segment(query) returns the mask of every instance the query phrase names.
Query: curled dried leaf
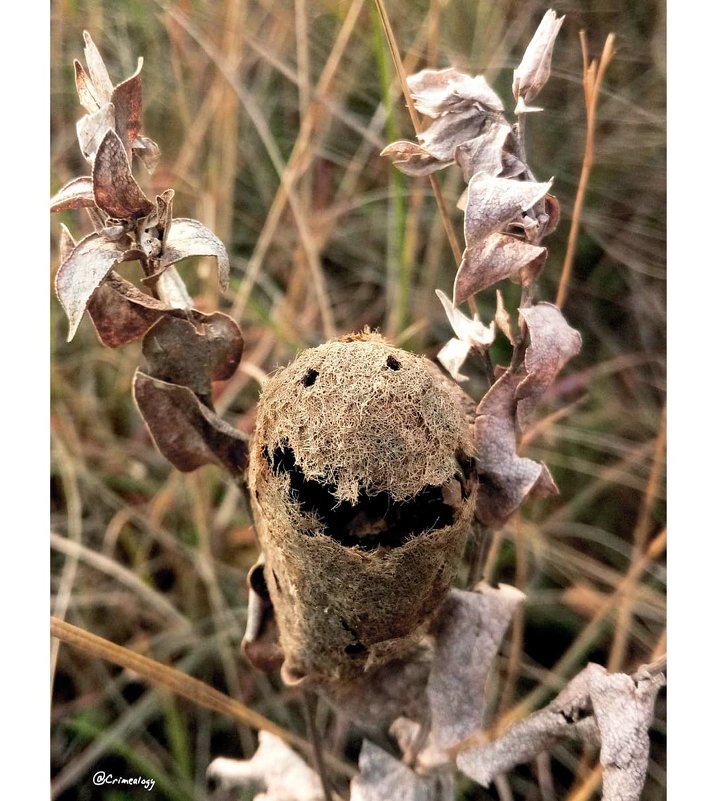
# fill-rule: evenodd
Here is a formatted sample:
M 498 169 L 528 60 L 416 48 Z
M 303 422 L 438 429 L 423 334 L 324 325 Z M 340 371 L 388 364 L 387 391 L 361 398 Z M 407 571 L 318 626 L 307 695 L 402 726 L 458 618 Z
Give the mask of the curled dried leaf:
M 468 380 L 468 376 L 461 373 L 460 371 L 470 352 L 470 344 L 457 338 L 451 338 L 440 350 L 437 355 L 437 359 L 456 382 L 462 383 Z
M 479 134 L 489 117 L 489 113 L 478 106 L 466 105 L 463 109 L 442 115 L 431 124 L 428 129 L 417 137 L 424 150 L 439 161 L 445 166 L 454 162 L 456 148 Z
M 478 472 L 480 480 L 477 493 L 476 516 L 485 525 L 496 527 L 501 526 L 520 505 L 529 494 L 552 494 L 555 489 L 554 482 L 544 466 L 517 454 L 516 419 L 517 402 L 516 395 L 518 377 L 508 370 L 491 387 L 479 404 L 475 426 L 475 442 L 478 455 Z
M 217 258 L 219 285 L 224 291 L 228 285 L 230 267 L 226 249 L 221 241 L 206 226 L 194 219 L 175 218 L 172 222 L 167 239 L 164 243 L 163 251 L 160 260 L 161 267 L 166 267 L 192 256 L 213 256 Z
M 132 142 L 132 148 L 143 163 L 148 173 L 153 174 L 160 160 L 161 152 L 157 143 L 148 137 L 139 134 Z
M 69 256 L 76 245 L 76 242 L 68 229 L 64 224 L 60 224 L 61 230 L 59 244 L 59 248 L 60 264 L 66 261 Z
M 500 99 L 488 84 L 483 75 L 473 77 L 452 68 L 439 70 L 426 69 L 407 77 L 407 84 L 414 100 L 416 107 L 421 113 L 434 118 L 453 110 L 454 106 L 460 109 L 466 103 L 471 105 L 478 104 L 492 111 L 502 112 L 504 108 Z
M 555 41 L 564 20 L 564 16 L 558 18 L 555 11 L 550 9 L 544 15 L 518 66 L 514 71 L 512 88 L 513 96 L 517 102 L 516 113 L 543 110 L 535 107 L 529 107 L 529 103 L 536 97 L 549 79 L 551 66 L 552 55 Z
M 94 200 L 92 178 L 88 176 L 72 179 L 60 189 L 50 200 L 50 212 L 56 212 L 73 209 L 95 206 Z
M 125 148 L 115 131 L 110 129 L 105 135 L 95 156 L 93 174 L 94 193 L 96 204 L 110 216 L 119 219 L 139 218 L 147 215 L 153 211 L 154 206 L 145 195 L 133 177 Z
M 116 347 L 137 340 L 146 334 L 149 330 L 163 315 L 172 311 L 167 305 L 142 292 L 115 272 L 111 271 L 105 280 L 93 294 L 87 304 L 87 308 L 101 342 L 108 347 Z
M 450 324 L 458 339 L 481 351 L 493 343 L 495 334 L 493 321 L 489 326 L 485 326 L 480 320 L 476 312 L 470 319 L 459 310 L 441 290 L 436 290 L 436 294 L 444 308 Z
M 237 323 L 227 315 L 219 312 L 207 315 L 194 311 L 191 315 L 192 320 L 167 315 L 152 327 L 143 340 L 142 350 L 148 366 L 148 373 L 155 378 L 192 389 L 200 400 L 207 405 L 211 405 L 211 382 L 230 378 L 237 368 L 243 351 L 243 339 Z
M 511 127 L 506 122 L 494 121 L 485 124 L 482 132 L 476 137 L 457 146 L 455 150 L 455 160 L 462 169 L 465 181 L 469 182 L 476 173 L 494 177 L 501 174 L 503 167 L 503 150 L 506 142 L 512 131 Z
M 205 464 L 214 464 L 222 467 L 234 476 L 242 474 L 247 466 L 248 450 L 246 437 L 222 420 L 198 399 L 194 392 L 188 388 L 159 380 L 137 370 L 134 381 L 134 398 L 158 449 L 175 467 L 184 472 L 189 472 Z
M 550 303 L 540 302 L 534 306 L 520 310 L 520 314 L 528 328 L 530 339 L 530 343 L 525 352 L 524 364 L 526 375 L 517 386 L 516 397 L 518 401 L 518 421 L 521 431 L 525 428 L 534 408 L 554 381 L 562 367 L 580 351 L 582 342 L 580 334 L 568 324 L 558 307 Z
M 86 160 L 93 163 L 100 145 L 107 133 L 115 128 L 115 110 L 112 103 L 107 103 L 94 113 L 83 116 L 76 124 L 77 136 L 81 151 Z
M 400 140 L 389 145 L 381 151 L 380 155 L 390 158 L 394 166 L 405 174 L 414 177 L 420 177 L 428 175 L 444 167 L 444 163 L 429 153 L 418 144 L 405 140 Z
M 469 180 L 464 225 L 466 246 L 470 247 L 490 235 L 502 229 L 529 209 L 549 191 L 553 181 L 544 182 L 524 181 L 476 174 Z
M 79 99 L 81 104 L 89 114 L 92 114 L 100 109 L 101 105 L 97 97 L 97 91 L 92 82 L 89 76 L 79 61 L 74 59 L 75 83 Z
M 264 790 L 258 797 L 262 801 L 325 801 L 319 777 L 295 752 L 278 737 L 265 730 L 258 733 L 259 746 L 250 760 L 238 760 L 219 758 L 212 761 L 208 767 L 207 774 L 223 791 L 247 786 Z
M 509 313 L 505 307 L 501 291 L 496 289 L 496 311 L 494 320 L 497 326 L 507 338 L 511 345 L 515 346 L 515 337 L 512 332 L 512 330 Z
M 279 644 L 279 636 L 272 602 L 264 575 L 264 557 L 261 553 L 260 561 L 250 569 L 248 576 L 248 599 L 247 622 L 241 646 L 243 653 L 254 666 L 265 672 L 274 672 L 280 669 L 284 661 L 284 654 Z
M 540 273 L 547 257 L 546 247 L 532 245 L 514 237 L 499 233 L 495 233 L 465 249 L 454 283 L 454 302 L 459 305 L 475 294 L 506 278 L 525 284 L 531 284 Z
M 84 30 L 83 35 L 85 43 L 84 54 L 92 85 L 95 90 L 95 97 L 98 104 L 102 106 L 110 102 L 113 89 L 113 85 L 103 60 L 89 33 Z
M 74 337 L 89 300 L 106 276 L 123 254 L 123 247 L 106 239 L 98 234 L 91 234 L 79 242 L 59 268 L 55 280 L 56 293 L 67 315 L 69 322 L 68 342 Z
M 139 58 L 137 68 L 134 74 L 114 88 L 111 96 L 111 100 L 115 108 L 116 131 L 125 148 L 130 160 L 133 143 L 139 135 L 142 121 L 142 87 L 140 74 L 144 59 Z

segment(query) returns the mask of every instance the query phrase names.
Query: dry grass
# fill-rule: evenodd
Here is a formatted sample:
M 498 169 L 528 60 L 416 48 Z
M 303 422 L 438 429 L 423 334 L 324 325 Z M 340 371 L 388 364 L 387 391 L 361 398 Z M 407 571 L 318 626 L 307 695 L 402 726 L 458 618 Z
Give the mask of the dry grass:
M 218 411 L 245 431 L 263 378 L 301 348 L 367 325 L 380 328 L 401 345 L 432 356 L 449 336 L 434 288 L 449 289 L 455 270 L 453 253 L 429 184 L 400 176 L 377 154 L 388 141 L 413 135 L 376 7 L 367 0 L 124 3 L 54 0 L 52 4 L 52 189 L 84 171 L 73 131 L 79 111 L 73 88 L 71 60 L 81 55 L 83 28 L 91 32 L 115 78 L 128 75 L 144 55 L 145 131 L 162 146 L 163 158 L 152 189 L 176 188 L 176 215 L 199 218 L 225 240 L 233 268 L 229 292 L 221 298 L 208 265 L 181 270 L 201 306 L 236 313 L 247 343 L 240 371 L 219 390 Z M 583 334 L 584 348 L 555 389 L 528 444 L 528 455 L 547 462 L 561 487 L 559 500 L 532 503 L 490 543 L 485 568 L 490 578 L 524 588 L 529 602 L 514 624 L 493 681 L 492 724 L 495 729 L 544 702 L 589 660 L 627 671 L 665 651 L 665 270 L 663 4 L 655 0 L 627 9 L 574 0 L 556 47 L 553 77 L 540 99 L 547 110 L 528 124 L 528 151 L 538 177 L 554 175 L 563 213 L 538 294 L 551 301 L 557 294 L 579 179 L 586 128 L 578 29 L 586 26 L 591 56 L 598 56 L 610 31 L 617 39 L 598 105 L 596 143 L 565 306 L 568 319 Z M 61 618 L 198 678 L 301 737 L 307 728 L 297 694 L 253 670 L 238 653 L 245 619 L 245 573 L 258 555 L 243 491 L 210 467 L 189 476 L 177 473 L 156 453 L 131 401 L 131 379 L 141 353 L 136 345 L 113 351 L 100 346 L 86 320 L 72 344 L 65 344 L 66 324 L 55 302 L 52 317 L 52 611 Z M 155 797 L 174 800 L 205 797 L 205 769 L 212 756 L 250 754 L 256 741 L 251 727 L 142 683 L 135 674 L 55 644 L 52 726 L 53 791 L 57 800 L 110 798 L 90 780 L 96 769 L 156 778 Z M 451 64 L 486 75 L 507 103 L 512 69 L 546 4 L 534 2 L 417 2 L 385 4 L 406 71 Z M 596 757 L 563 744 L 546 763 L 521 768 L 509 778 L 515 798 L 540 799 L 537 777 L 551 775 L 556 799 L 594 798 L 597 785 Z M 353 761 L 362 735 L 348 721 L 320 706 L 317 722 L 332 757 Z M 665 692 L 655 720 L 650 775 L 644 798 L 665 798 Z M 459 176 L 445 171 L 436 178 L 460 238 Z M 463 782 L 461 798 L 487 799 L 498 795 Z M 479 398 L 486 383 L 476 364 L 467 391 Z M 78 234 L 85 221 L 68 212 L 60 217 Z M 483 318 L 491 318 L 495 299 L 478 301 Z M 512 307 L 518 289 L 504 287 Z

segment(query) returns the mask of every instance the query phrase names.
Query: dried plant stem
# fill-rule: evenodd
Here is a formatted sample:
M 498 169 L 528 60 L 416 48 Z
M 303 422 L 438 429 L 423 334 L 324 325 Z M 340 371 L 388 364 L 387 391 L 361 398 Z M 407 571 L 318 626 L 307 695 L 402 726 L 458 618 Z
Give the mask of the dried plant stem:
M 257 730 L 268 731 L 308 755 L 312 746 L 303 739 L 281 727 L 238 701 L 227 696 L 201 681 L 185 674 L 178 670 L 116 644 L 52 616 L 50 622 L 51 635 L 61 641 L 95 657 L 102 659 L 134 672 L 150 683 L 160 686 L 205 708 L 246 724 Z M 328 753 L 326 757 L 333 769 L 348 777 L 355 775 L 354 767 Z
M 421 126 L 417 111 L 406 80 L 406 72 L 398 48 L 396 40 L 383 0 L 374 0 L 383 28 L 391 55 L 406 102 L 408 111 L 416 134 L 421 134 Z M 446 207 L 440 187 L 434 175 L 429 176 L 438 210 L 457 266 L 461 263 L 462 253 Z
M 318 701 L 318 696 L 314 693 L 310 691 L 305 691 L 303 699 L 308 732 L 312 745 L 313 758 L 316 770 L 319 776 L 325 801 L 333 801 L 333 795 L 331 785 L 327 774 L 322 746 L 322 739 L 317 727 L 316 712 Z
M 600 62 L 594 61 L 588 64 L 588 50 L 584 31 L 579 31 L 583 57 L 583 81 L 585 100 L 585 108 L 587 123 L 586 127 L 585 150 L 574 206 L 566 253 L 556 299 L 556 305 L 562 308 L 566 299 L 578 236 L 586 190 L 594 158 L 594 144 L 597 103 L 604 75 L 613 55 L 614 35 L 610 33 L 607 37 L 602 53 Z
M 587 801 L 599 788 L 602 782 L 604 770 L 604 765 L 600 761 L 591 768 L 586 778 L 582 784 L 566 796 L 566 801 Z
M 633 553 L 629 571 L 634 571 L 636 561 L 645 548 L 647 532 L 650 526 L 652 506 L 657 496 L 663 473 L 666 441 L 666 409 L 664 406 L 653 456 L 653 462 L 643 499 L 633 534 Z M 616 627 L 607 667 L 610 672 L 615 672 L 621 669 L 625 659 L 626 649 L 629 638 L 635 588 L 631 587 L 631 591 L 626 593 L 619 608 Z

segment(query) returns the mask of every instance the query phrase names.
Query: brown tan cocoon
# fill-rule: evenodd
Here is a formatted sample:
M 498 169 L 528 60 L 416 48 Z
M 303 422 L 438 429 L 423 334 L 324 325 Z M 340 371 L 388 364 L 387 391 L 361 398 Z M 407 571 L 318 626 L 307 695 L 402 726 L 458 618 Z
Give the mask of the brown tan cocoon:
M 285 681 L 315 684 L 348 681 L 411 650 L 420 639 L 453 580 L 474 511 L 474 450 L 461 406 L 446 384 L 438 380 L 427 360 L 389 345 L 380 335 L 366 332 L 335 340 L 300 354 L 291 365 L 276 372 L 266 384 L 257 411 L 256 427 L 251 444 L 249 480 L 260 543 L 265 556 L 265 578 L 278 625 L 280 644 L 286 658 L 281 671 Z

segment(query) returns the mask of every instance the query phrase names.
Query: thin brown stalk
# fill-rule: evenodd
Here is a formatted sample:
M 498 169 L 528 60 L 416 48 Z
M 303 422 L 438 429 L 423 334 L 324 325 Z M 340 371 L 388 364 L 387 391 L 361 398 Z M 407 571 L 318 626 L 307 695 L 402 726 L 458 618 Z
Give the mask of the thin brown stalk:
M 584 65 L 583 84 L 584 88 L 586 117 L 587 121 L 584 156 L 575 201 L 565 257 L 556 300 L 556 305 L 562 308 L 566 299 L 578 237 L 586 191 L 594 159 L 595 136 L 597 103 L 604 75 L 613 55 L 614 35 L 610 33 L 607 37 L 599 64 L 595 61 L 587 66 L 588 56 L 587 45 L 584 31 L 580 31 L 580 36 Z
M 407 78 L 396 40 L 383 0 L 374 0 L 382 25 L 390 52 L 399 80 L 413 126 L 416 134 L 421 133 L 421 126 L 417 111 L 407 83 Z M 457 266 L 461 263 L 462 255 L 458 241 L 450 219 L 440 187 L 435 176 L 429 176 L 438 210 Z
M 327 772 L 324 760 L 324 754 L 322 746 L 322 739 L 317 725 L 316 712 L 318 701 L 318 696 L 314 693 L 310 691 L 305 691 L 303 701 L 308 732 L 312 746 L 312 751 L 315 767 L 319 776 L 325 801 L 333 801 L 333 796 L 332 789 Z
M 246 724 L 255 729 L 268 731 L 308 755 L 311 751 L 310 743 L 290 732 L 238 701 L 227 696 L 201 681 L 143 655 L 130 650 L 52 616 L 50 622 L 51 636 L 94 657 L 110 662 L 137 674 L 150 683 L 164 688 L 205 708 Z M 346 762 L 328 754 L 326 758 L 333 769 L 348 777 L 355 775 L 355 769 Z

